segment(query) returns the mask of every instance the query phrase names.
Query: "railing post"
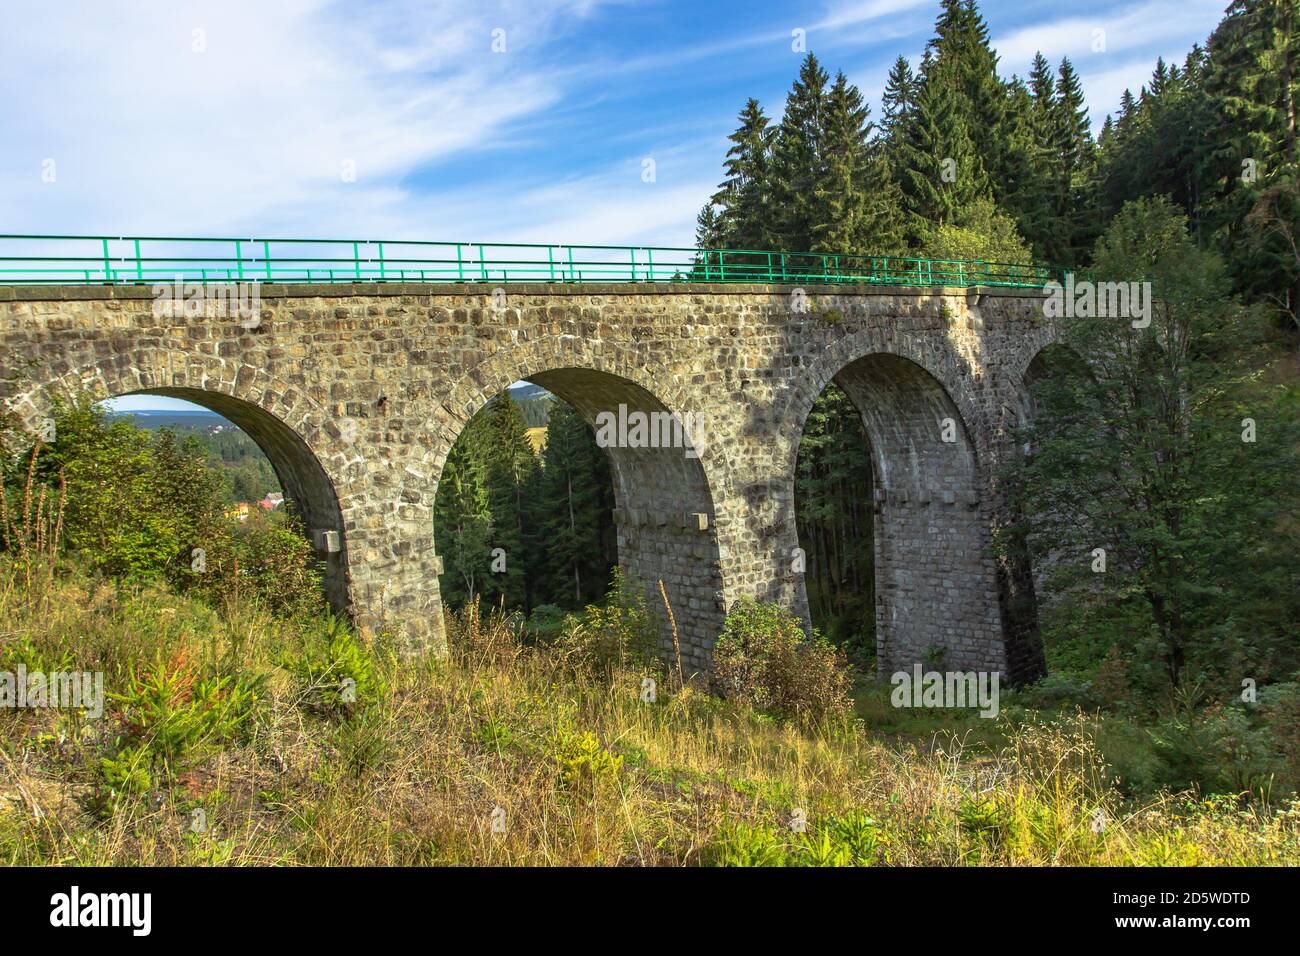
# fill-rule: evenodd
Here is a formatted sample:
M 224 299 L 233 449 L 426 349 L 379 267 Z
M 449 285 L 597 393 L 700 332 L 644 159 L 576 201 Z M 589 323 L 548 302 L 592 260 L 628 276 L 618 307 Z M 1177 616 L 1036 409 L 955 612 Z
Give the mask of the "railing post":
M 268 282 L 272 281 L 273 277 L 272 270 L 272 262 L 269 249 L 269 240 L 263 240 L 263 251 L 265 267 L 265 277 Z
M 385 277 L 384 259 L 383 246 L 382 242 L 377 242 L 376 245 L 378 250 L 379 262 L 379 269 L 380 281 L 384 281 Z
M 631 266 L 631 281 L 636 283 L 636 270 L 635 251 L 635 247 L 629 247 L 630 260 Z
M 355 276 L 358 281 L 361 279 L 361 275 L 359 255 L 359 242 L 353 241 L 352 246 L 354 257 L 354 270 Z
M 459 242 L 456 246 L 458 282 L 463 282 L 464 280 L 462 246 Z
M 138 281 L 143 281 L 141 258 L 140 251 L 140 241 L 137 237 L 134 241 L 134 249 L 136 265 L 136 273 Z
M 484 249 L 482 244 L 479 244 L 478 247 L 480 270 L 482 281 L 486 282 L 488 278 L 484 256 Z
M 108 238 L 102 238 L 102 252 L 104 264 L 104 271 L 105 281 L 111 281 L 111 270 L 108 243 Z
M 235 240 L 235 253 L 236 273 L 239 280 L 242 281 L 243 277 L 243 264 L 241 246 L 242 244 L 240 240 Z

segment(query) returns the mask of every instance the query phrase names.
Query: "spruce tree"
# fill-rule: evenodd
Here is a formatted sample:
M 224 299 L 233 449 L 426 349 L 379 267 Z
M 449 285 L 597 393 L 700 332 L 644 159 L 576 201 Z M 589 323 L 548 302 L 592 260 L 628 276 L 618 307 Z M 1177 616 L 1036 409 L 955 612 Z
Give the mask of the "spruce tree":
M 724 166 L 727 175 L 711 203 L 721 210 L 717 223 L 718 235 L 725 247 L 741 249 L 767 249 L 772 247 L 773 237 L 769 223 L 771 184 L 770 180 L 772 135 L 767 118 L 756 99 L 750 98 L 739 116 L 740 125 L 729 138 L 731 143 Z
M 895 61 L 888 76 L 882 99 L 880 130 L 882 138 L 888 143 L 894 138 L 905 125 L 910 116 L 915 104 L 917 81 L 906 58 L 900 55 Z
M 607 529 L 610 524 L 608 470 L 603 451 L 597 446 L 591 430 L 576 410 L 559 401 L 551 409 L 541 483 L 544 519 L 543 526 L 550 602 L 574 609 L 596 599 L 604 592 L 609 574 Z
M 901 183 L 912 238 L 922 240 L 935 228 L 951 221 L 975 200 L 989 194 L 987 174 L 966 127 L 957 79 L 953 71 L 936 61 L 921 82 L 913 115 L 907 126 L 901 153 L 903 172 Z
M 826 105 L 828 75 L 810 52 L 801 64 L 799 74 L 788 95 L 782 120 L 775 138 L 773 153 L 772 224 L 777 249 L 790 251 L 806 251 L 812 246 L 816 185 L 821 174 L 822 149 L 821 143 Z
M 493 525 L 489 549 L 499 549 L 492 572 L 483 589 L 484 597 L 493 603 L 503 600 L 506 607 L 528 609 L 532 604 L 529 582 L 526 576 L 527 558 L 525 541 L 527 532 L 524 492 L 532 471 L 538 467 L 537 458 L 527 437 L 523 413 L 508 391 L 494 399 L 480 415 L 482 422 L 476 433 L 476 454 L 480 457 Z
M 472 600 L 480 594 L 489 571 L 492 518 L 481 465 L 469 451 L 468 443 L 458 439 L 451 449 L 439 480 L 435 503 L 435 539 L 439 553 L 444 562 L 444 571 L 440 580 L 443 600 L 454 605 Z
M 812 202 L 809 216 L 810 250 L 816 252 L 839 253 L 863 253 L 869 251 L 872 224 L 867 221 L 867 177 L 870 171 L 867 138 L 870 132 L 869 111 L 856 87 L 849 85 L 843 73 L 839 73 L 826 97 L 818 139 L 820 153 L 814 175 Z

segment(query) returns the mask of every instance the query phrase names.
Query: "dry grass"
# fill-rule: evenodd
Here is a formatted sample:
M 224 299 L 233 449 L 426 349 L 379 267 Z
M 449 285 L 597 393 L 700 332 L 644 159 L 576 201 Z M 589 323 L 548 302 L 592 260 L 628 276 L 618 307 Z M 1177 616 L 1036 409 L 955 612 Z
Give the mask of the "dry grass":
M 995 757 L 968 755 L 956 739 L 922 750 L 890 744 L 850 725 L 811 735 L 722 703 L 696 687 L 661 688 L 655 703 L 642 701 L 642 671 L 624 666 L 605 677 L 555 651 L 520 646 L 509 620 L 468 610 L 454 618 L 450 660 L 409 657 L 380 637 L 366 650 L 383 685 L 375 703 L 330 716 L 308 705 L 313 691 L 296 676 L 291 661 L 323 640 L 318 626 L 291 624 L 248 610 L 225 616 L 160 590 L 121 590 L 73 576 L 53 585 L 38 603 L 10 574 L 0 586 L 0 670 L 20 655 L 32 666 L 59 659 L 79 669 L 104 671 L 107 690 L 119 689 L 133 665 L 183 656 L 212 671 L 265 675 L 250 724 L 215 754 L 104 813 L 91 812 L 103 784 L 98 768 L 121 727 L 112 706 L 98 722 L 67 711 L 0 711 L 0 863 L 14 864 L 451 865 L 689 865 L 705 863 L 1053 864 L 1299 864 L 1297 811 L 1264 813 L 1170 795 L 1142 807 L 1123 806 L 1114 795 L 1083 725 L 1059 724 L 1031 728 Z M 802 809 L 808 831 L 792 833 L 787 821 Z M 201 808 L 207 828 L 190 829 Z

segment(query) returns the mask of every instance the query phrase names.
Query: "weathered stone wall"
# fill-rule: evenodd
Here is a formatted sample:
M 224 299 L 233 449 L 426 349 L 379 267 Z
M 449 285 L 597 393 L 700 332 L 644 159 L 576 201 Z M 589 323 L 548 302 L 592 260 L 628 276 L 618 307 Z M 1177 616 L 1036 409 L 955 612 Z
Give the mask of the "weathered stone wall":
M 263 286 L 259 325 L 246 330 L 237 318 L 156 316 L 149 287 L 0 287 L 0 389 L 28 423 L 45 416 L 51 396 L 85 389 L 98 398 L 148 391 L 174 394 L 208 405 L 242 426 L 261 444 L 313 527 L 341 530 L 342 551 L 330 557 L 330 598 L 367 626 L 395 625 L 436 646 L 443 640 L 431 514 L 438 477 L 452 444 L 469 417 L 513 381 L 526 378 L 550 389 L 593 421 L 600 411 L 669 411 L 703 417 L 698 448 L 611 448 L 621 561 L 649 587 L 651 607 L 661 607 L 656 581 L 663 579 L 678 625 L 685 667 L 704 669 L 726 606 L 743 596 L 782 601 L 806 617 L 806 596 L 790 556 L 797 545 L 792 480 L 802 425 L 816 397 L 835 378 L 858 405 L 872 443 L 879 492 L 877 588 L 881 668 L 904 666 L 939 648 L 951 665 L 1029 674 L 1042 660 L 1034 646 L 1032 586 L 1026 599 L 1023 570 L 999 566 L 990 549 L 990 533 L 1003 516 L 995 478 L 1022 405 L 1024 372 L 1051 337 L 1036 297 L 986 291 L 809 289 L 810 311 L 796 313 L 790 289 L 736 286 L 508 286 L 504 308 L 495 308 L 489 286 L 362 284 L 342 286 Z

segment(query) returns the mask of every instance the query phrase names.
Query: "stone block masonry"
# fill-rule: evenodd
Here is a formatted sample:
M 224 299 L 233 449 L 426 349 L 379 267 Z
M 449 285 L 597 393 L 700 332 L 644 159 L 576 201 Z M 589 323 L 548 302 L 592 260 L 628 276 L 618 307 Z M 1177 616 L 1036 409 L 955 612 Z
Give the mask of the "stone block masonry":
M 789 287 L 679 284 L 506 285 L 504 308 L 491 285 L 264 285 L 260 320 L 250 329 L 238 317 L 156 315 L 149 286 L 0 287 L 0 397 L 33 429 L 48 415 L 53 397 L 87 391 L 98 399 L 145 392 L 189 399 L 231 419 L 259 443 L 313 530 L 338 531 L 336 552 L 323 553 L 330 601 L 364 626 L 397 628 L 435 650 L 445 645 L 432 514 L 439 476 L 452 444 L 471 416 L 515 380 L 529 379 L 573 405 L 589 420 L 617 409 L 695 417 L 697 446 L 608 448 L 617 510 L 620 563 L 647 586 L 649 606 L 661 609 L 657 581 L 663 581 L 678 624 L 684 668 L 705 671 L 727 607 L 744 596 L 779 602 L 807 618 L 803 579 L 795 568 L 794 472 L 801 428 L 817 396 L 834 379 L 862 413 L 876 469 L 877 620 L 880 669 L 885 673 L 940 656 L 955 668 L 1002 671 L 1010 681 L 1032 676 L 1043 666 L 1025 572 L 998 562 L 991 533 L 1006 516 L 996 479 L 1000 462 L 1015 452 L 1010 430 L 1026 416 L 1025 379 L 1030 364 L 1053 337 L 1035 293 L 977 289 L 807 288 L 807 312 Z

